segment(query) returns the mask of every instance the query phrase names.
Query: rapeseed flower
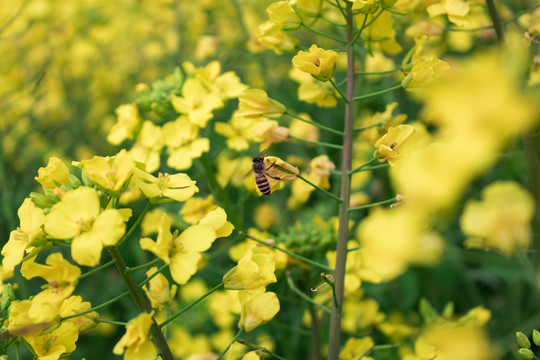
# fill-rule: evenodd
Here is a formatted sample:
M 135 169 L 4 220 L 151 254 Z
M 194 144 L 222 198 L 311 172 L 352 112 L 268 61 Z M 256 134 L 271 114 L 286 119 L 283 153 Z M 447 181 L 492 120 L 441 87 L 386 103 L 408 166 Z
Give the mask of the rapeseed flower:
M 169 155 L 167 161 L 167 165 L 177 170 L 182 170 L 189 169 L 192 165 L 193 159 L 200 158 L 202 154 L 208 152 L 210 148 L 209 139 L 199 136 L 199 126 L 193 123 L 184 115 L 182 115 L 172 122 L 167 122 L 162 128 L 164 142 L 167 147 L 167 152 Z
M 218 206 L 214 204 L 214 199 L 213 195 L 209 195 L 205 198 L 197 197 L 193 197 L 187 200 L 184 204 L 182 208 L 179 212 L 183 219 L 190 224 L 195 224 L 207 215 L 207 214 Z
M 424 87 L 434 81 L 437 80 L 447 74 L 450 69 L 450 65 L 448 63 L 433 56 L 429 56 L 421 59 L 413 66 L 410 72 L 402 81 L 403 87 L 408 90 L 412 90 Z
M 231 269 L 228 273 L 224 275 L 223 279 L 226 289 L 237 290 L 255 290 L 277 281 L 274 273 L 275 269 L 275 261 L 273 257 L 263 252 L 255 251 L 253 247 L 248 247 L 243 257 L 238 261 L 238 265 Z
M 367 337 L 359 338 L 350 338 L 348 339 L 340 353 L 340 359 L 345 360 L 355 360 L 360 358 L 364 360 L 373 360 L 373 358 L 369 356 L 363 356 L 375 345 L 371 337 Z
M 255 328 L 264 324 L 270 320 L 279 312 L 280 304 L 276 294 L 272 292 L 264 292 L 264 288 L 259 288 L 258 290 L 252 291 L 244 290 L 240 291 L 239 296 L 242 307 L 240 320 L 238 326 L 248 332 L 252 331 Z
M 275 53 L 280 54 L 284 52 L 291 52 L 296 50 L 298 46 L 298 40 L 289 33 L 283 30 L 282 29 L 282 24 L 269 20 L 260 25 L 257 29 L 257 40 L 259 44 L 267 48 L 272 49 Z
M 150 201 L 155 202 L 159 201 L 163 197 L 167 197 L 179 201 L 185 201 L 195 194 L 199 189 L 195 185 L 196 182 L 190 179 L 188 175 L 181 173 L 174 174 L 172 175 L 159 173 L 157 177 L 138 169 L 135 169 L 132 183 L 137 186 L 138 186 L 141 191 Z
M 107 137 L 108 142 L 114 145 L 118 145 L 122 143 L 125 139 L 132 139 L 136 130 L 140 124 L 140 118 L 136 104 L 132 103 L 133 104 L 125 104 L 118 107 L 115 111 L 117 115 L 117 122 L 111 129 Z
M 52 207 L 44 222 L 44 228 L 49 237 L 60 239 L 71 240 L 71 251 L 72 257 L 79 265 L 94 266 L 99 263 L 103 246 L 113 246 L 121 239 L 125 232 L 125 220 L 120 211 L 113 209 L 100 210 L 100 203 L 98 193 L 92 188 L 82 186 L 66 193 L 59 202 Z
M 73 162 L 73 165 L 80 167 L 93 183 L 105 191 L 119 192 L 127 185 L 132 175 L 135 168 L 135 163 L 130 154 L 124 149 L 117 154 L 111 157 L 107 156 L 108 157 L 95 156 L 89 160 L 84 160 L 80 162 Z
M 25 341 L 33 348 L 38 360 L 58 360 L 62 354 L 73 352 L 76 348 L 76 343 L 79 334 L 75 325 L 71 322 L 63 322 L 58 328 L 49 333 L 44 335 L 30 336 L 24 337 Z
M 427 139 L 423 138 L 412 125 L 405 124 L 389 128 L 387 133 L 377 140 L 374 145 L 377 149 L 375 152 L 374 157 L 379 159 L 380 162 L 387 161 L 392 166 L 399 164 L 399 162 L 405 161 L 409 152 L 413 151 L 420 146 L 427 143 Z
M 182 89 L 183 96 L 171 95 L 171 102 L 174 108 L 178 113 L 187 115 L 187 117 L 191 123 L 199 127 L 204 128 L 209 120 L 213 117 L 213 111 L 223 106 L 222 97 L 216 92 L 211 91 L 197 78 L 189 78 L 184 83 Z
M 250 118 L 264 116 L 274 119 L 278 119 L 282 117 L 286 110 L 285 106 L 276 100 L 269 98 L 266 92 L 260 89 L 247 89 L 239 96 L 238 116 L 241 116 Z
M 162 128 L 155 125 L 150 121 L 145 121 L 135 143 L 129 151 L 129 153 L 135 161 L 145 164 L 145 171 L 151 173 L 158 169 L 160 165 L 160 153 L 164 145 Z
M 335 107 L 337 104 L 337 98 L 339 94 L 331 84 L 317 80 L 309 74 L 295 67 L 292 68 L 289 74 L 290 78 L 299 83 L 297 94 L 299 100 L 309 103 L 314 103 L 320 107 Z
M 162 308 L 171 304 L 173 300 L 177 290 L 177 285 L 170 286 L 168 281 L 163 274 L 159 273 L 159 274 L 153 277 L 148 284 L 144 285 L 143 288 L 148 298 L 150 299 L 152 308 L 157 309 Z M 146 276 L 149 277 L 157 271 L 157 267 L 152 267 L 146 272 Z
M 301 23 L 301 19 L 292 7 L 289 1 L 278 1 L 271 4 L 266 10 L 268 14 L 269 20 L 279 25 L 287 30 L 293 30 L 299 28 Z
M 327 81 L 334 76 L 338 54 L 331 50 L 325 50 L 314 44 L 310 47 L 309 52 L 300 51 L 297 55 L 293 57 L 292 62 L 297 68 L 312 75 L 316 79 L 320 81 Z
M 464 18 L 468 15 L 470 8 L 469 4 L 463 0 L 442 0 L 428 6 L 427 10 L 430 16 L 433 17 L 440 15 L 445 14 L 447 15 L 449 20 L 455 24 L 460 26 L 467 25 L 468 21 Z
M 150 328 L 153 322 L 153 312 L 150 313 L 141 313 L 135 318 L 129 321 L 126 326 L 126 333 L 114 347 L 113 352 L 116 355 L 120 355 L 124 354 L 124 359 L 135 360 L 152 360 L 157 358 L 157 351 L 149 335 Z
M 67 182 L 69 175 L 69 170 L 63 161 L 56 157 L 50 157 L 48 163 L 46 167 L 42 167 L 38 169 L 38 176 L 34 178 L 45 188 L 54 188 Z

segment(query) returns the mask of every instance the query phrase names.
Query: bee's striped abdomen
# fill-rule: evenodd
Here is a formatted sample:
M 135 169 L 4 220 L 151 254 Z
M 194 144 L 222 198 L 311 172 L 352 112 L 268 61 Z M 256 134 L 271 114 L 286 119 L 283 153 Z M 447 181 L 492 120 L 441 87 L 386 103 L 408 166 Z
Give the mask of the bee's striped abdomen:
M 259 190 L 263 195 L 268 196 L 271 194 L 271 190 L 270 185 L 268 180 L 264 174 L 257 174 L 255 177 L 256 184 Z

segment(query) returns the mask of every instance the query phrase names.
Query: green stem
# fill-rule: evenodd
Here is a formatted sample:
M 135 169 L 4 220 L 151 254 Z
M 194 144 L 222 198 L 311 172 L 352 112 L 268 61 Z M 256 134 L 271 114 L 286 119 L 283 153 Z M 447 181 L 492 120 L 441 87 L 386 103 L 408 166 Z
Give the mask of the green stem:
M 368 129 L 380 126 L 382 125 L 382 122 L 378 122 L 378 123 L 366 126 L 359 128 L 353 129 L 354 132 L 361 132 Z
M 280 356 L 269 350 L 264 347 L 259 346 L 255 344 L 250 343 L 244 340 L 238 339 L 237 338 L 237 342 L 246 346 L 256 351 L 260 351 L 266 353 L 271 356 L 280 360 L 286 360 L 286 359 Z
M 110 305 L 123 298 L 129 295 L 128 291 L 125 292 L 101 304 L 84 311 L 72 315 L 66 316 L 61 318 L 61 321 L 68 320 L 77 317 L 82 316 Z
M 341 202 L 339 210 L 338 231 L 338 236 L 336 250 L 336 264 L 333 279 L 335 286 L 333 287 L 334 297 L 330 319 L 330 326 L 328 344 L 328 360 L 339 360 L 341 334 L 342 308 L 344 291 L 345 271 L 347 256 L 347 244 L 349 236 L 349 214 L 348 210 L 350 202 L 350 179 L 349 172 L 351 169 L 353 150 L 354 99 L 355 85 L 355 61 L 353 47 L 353 28 L 354 20 L 352 12 L 352 2 L 346 2 L 347 25 L 347 96 L 349 103 L 346 107 L 344 122 L 344 133 L 341 171 L 342 169 L 341 186 Z
M 177 313 L 172 316 L 160 324 L 159 325 L 160 329 L 161 328 L 166 325 L 170 322 L 183 314 L 210 295 L 225 285 L 222 281 L 221 283 L 216 286 L 212 289 L 200 297 L 192 303 L 182 309 Z
M 329 143 L 316 141 L 305 139 L 300 138 L 289 134 L 288 137 L 295 140 L 306 143 L 332 148 L 341 150 L 342 148 L 342 146 L 337 144 L 333 144 Z
M 288 270 L 286 274 L 287 278 L 287 282 L 292 291 L 308 302 L 316 306 L 322 310 L 329 314 L 331 313 L 331 309 L 317 302 L 310 297 L 305 294 L 296 287 L 293 281 L 289 271 Z
M 363 23 L 360 29 L 358 29 L 351 43 L 354 45 L 361 35 L 364 29 L 368 27 L 373 23 L 374 23 L 379 16 L 383 13 L 385 9 L 381 7 L 381 10 L 375 15 L 372 18 L 369 22 L 366 22 L 368 17 L 367 13 L 366 15 L 365 15 Z
M 354 211 L 365 209 L 377 206 L 395 202 L 396 201 L 396 197 L 382 201 L 374 203 L 372 203 L 356 207 L 349 208 L 348 210 L 349 212 Z
M 261 244 L 282 252 L 292 257 L 302 261 L 308 264 L 321 269 L 328 272 L 333 272 L 333 269 L 325 265 L 321 264 L 309 259 L 302 256 L 281 248 L 277 246 L 274 242 L 268 242 L 257 238 L 252 235 L 239 231 L 239 234 L 245 237 L 253 240 Z
M 235 343 L 242 334 L 244 330 L 243 328 L 240 328 L 236 335 L 232 341 L 227 347 L 216 359 L 217 360 L 219 360 L 223 358 L 223 357 L 234 343 Z
M 125 322 L 114 321 L 98 318 L 97 319 L 96 317 L 95 322 L 102 323 L 104 323 L 121 326 L 125 326 L 128 324 Z
M 122 278 L 128 289 L 129 294 L 140 312 L 150 313 L 152 309 L 148 300 L 139 286 L 134 280 L 130 273 L 126 271 L 127 267 L 118 249 L 114 246 L 108 246 L 107 249 L 113 260 L 116 260 L 116 266 Z M 153 317 L 152 318 L 152 324 L 150 330 L 154 343 L 161 353 L 163 359 L 174 360 L 174 358 L 164 336 Z
M 120 247 L 131 235 L 138 227 L 141 222 L 148 211 L 151 205 L 150 201 L 148 201 L 145 207 L 135 222 L 132 226 L 124 236 L 115 246 Z
M 373 72 L 356 71 L 355 74 L 355 75 L 359 75 L 363 76 L 368 75 L 380 75 L 391 74 L 402 70 L 401 68 L 397 68 L 395 69 L 383 71 Z
M 329 79 L 329 81 L 336 91 L 340 94 L 341 98 L 346 102 L 344 103 L 348 103 L 348 100 L 345 95 L 332 79 Z
M 291 113 L 287 112 L 284 114 L 312 125 L 317 127 L 323 130 L 334 133 L 339 135 L 343 135 L 343 132 L 334 129 L 320 124 L 313 121 L 308 120 L 300 117 Z
M 369 165 L 378 160 L 375 158 L 373 158 L 371 159 L 365 163 L 354 169 L 348 172 L 347 175 L 349 176 L 355 173 L 360 171 L 365 168 Z
M 377 169 L 386 168 L 390 166 L 388 163 L 383 163 L 385 164 L 377 165 L 373 166 L 364 168 L 357 171 L 355 172 L 360 172 L 376 170 Z
M 331 35 L 325 33 L 307 25 L 305 23 L 301 23 L 301 26 L 313 32 L 314 33 L 332 40 L 342 44 L 345 44 L 345 41 Z
M 94 269 L 83 274 L 79 277 L 79 280 L 83 279 L 109 267 L 115 264 L 115 260 L 110 260 L 110 261 Z
M 160 258 L 156 258 L 144 264 L 134 267 L 129 267 L 125 270 L 128 272 L 134 272 L 140 270 L 145 269 L 154 265 L 162 261 Z
M 316 189 L 330 196 L 335 200 L 341 203 L 342 201 L 343 200 L 334 194 L 320 187 L 306 179 L 300 175 L 296 175 L 296 177 L 302 180 L 308 184 L 312 186 Z
M 401 83 L 397 85 L 390 88 L 371 93 L 358 96 L 353 98 L 354 101 L 357 101 L 362 100 L 380 95 L 386 93 L 399 89 L 403 87 L 403 86 Z

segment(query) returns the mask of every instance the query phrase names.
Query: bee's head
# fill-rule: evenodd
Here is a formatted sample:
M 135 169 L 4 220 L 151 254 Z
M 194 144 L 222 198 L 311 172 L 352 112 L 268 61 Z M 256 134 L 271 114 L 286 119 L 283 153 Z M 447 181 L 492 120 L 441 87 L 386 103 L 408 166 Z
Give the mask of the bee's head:
M 255 158 L 254 156 L 252 160 L 253 162 L 254 163 L 259 163 L 264 161 L 264 157 L 262 156 L 255 156 Z

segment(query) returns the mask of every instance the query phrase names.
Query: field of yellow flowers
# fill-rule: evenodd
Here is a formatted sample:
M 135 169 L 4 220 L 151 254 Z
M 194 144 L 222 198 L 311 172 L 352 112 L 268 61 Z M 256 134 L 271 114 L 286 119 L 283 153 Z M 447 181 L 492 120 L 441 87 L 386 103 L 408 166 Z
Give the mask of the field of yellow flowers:
M 540 0 L 206 0 L 106 1 L 12 0 L 0 7 L 0 248 L 0 359 L 241 360 L 275 359 L 284 360 L 453 360 L 540 359 Z

